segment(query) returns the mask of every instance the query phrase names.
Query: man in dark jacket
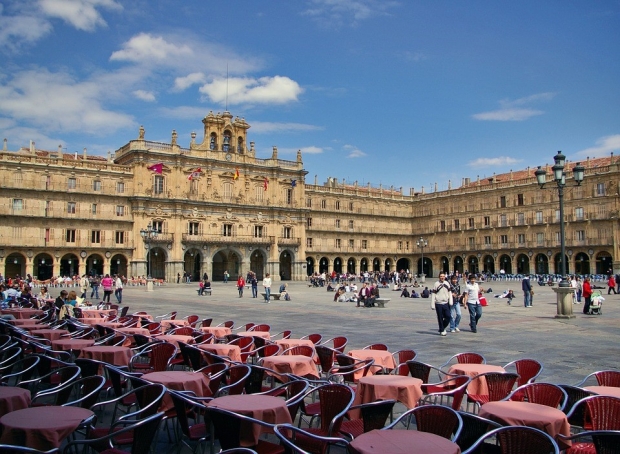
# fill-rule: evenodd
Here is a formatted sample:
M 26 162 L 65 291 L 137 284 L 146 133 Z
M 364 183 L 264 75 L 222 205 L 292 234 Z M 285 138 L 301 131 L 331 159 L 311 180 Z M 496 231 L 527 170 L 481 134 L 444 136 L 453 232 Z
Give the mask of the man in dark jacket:
M 531 283 L 529 277 L 530 276 L 525 276 L 522 281 L 522 289 L 524 293 L 524 306 L 527 307 L 532 307 L 532 290 Z

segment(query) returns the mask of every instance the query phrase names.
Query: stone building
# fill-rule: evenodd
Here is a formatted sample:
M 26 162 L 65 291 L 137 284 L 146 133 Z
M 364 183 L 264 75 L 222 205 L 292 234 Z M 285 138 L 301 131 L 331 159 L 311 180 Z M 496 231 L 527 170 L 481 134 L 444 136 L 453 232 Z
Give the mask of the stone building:
M 202 140 L 192 133 L 188 149 L 180 146 L 174 130 L 169 144 L 149 141 L 141 127 L 136 138 L 106 157 L 77 153 L 37 150 L 35 145 L 9 152 L 6 139 L 0 157 L 0 273 L 7 276 L 31 274 L 41 280 L 87 273 L 145 276 L 174 281 L 186 271 L 195 280 L 207 273 L 212 280 L 221 280 L 226 270 L 234 278 L 253 269 L 261 279 L 268 272 L 277 280 L 303 280 L 311 272 L 330 271 L 359 273 L 366 270 L 405 269 L 435 277 L 440 270 L 518 273 L 554 273 L 559 271 L 559 210 L 557 189 L 551 183 L 544 191 L 537 186 L 533 168 L 473 181 L 465 179 L 459 188 L 403 193 L 403 188 L 363 186 L 331 178 L 325 183 L 308 183 L 300 151 L 294 161 L 279 159 L 276 146 L 269 159 L 257 159 L 253 142 L 247 142 L 248 122 L 227 112 L 215 114 L 211 112 L 204 118 Z M 586 171 L 583 185 L 572 188 L 569 168 L 565 200 L 567 268 L 570 273 L 602 273 L 618 268 L 618 180 L 620 163 L 614 156 L 583 161 Z M 417 246 L 420 236 L 426 240 L 424 249 Z M 157 235 L 141 236 L 148 228 Z

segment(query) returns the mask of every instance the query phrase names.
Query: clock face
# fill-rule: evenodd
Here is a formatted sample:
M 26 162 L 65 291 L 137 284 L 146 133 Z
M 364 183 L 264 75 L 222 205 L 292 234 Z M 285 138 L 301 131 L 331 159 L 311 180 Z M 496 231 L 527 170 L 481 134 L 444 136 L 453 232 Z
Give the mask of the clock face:
M 232 155 L 229 153 L 227 153 L 225 157 L 227 161 L 231 161 L 232 159 Z

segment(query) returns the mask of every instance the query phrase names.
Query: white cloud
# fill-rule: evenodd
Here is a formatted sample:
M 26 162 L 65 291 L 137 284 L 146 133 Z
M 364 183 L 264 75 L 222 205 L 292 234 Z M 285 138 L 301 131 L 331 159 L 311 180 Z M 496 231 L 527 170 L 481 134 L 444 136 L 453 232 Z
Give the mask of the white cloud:
M 109 97 L 110 93 L 115 94 L 110 84 L 102 83 L 106 78 L 77 82 L 68 73 L 51 73 L 40 69 L 15 73 L 11 79 L 0 87 L 0 114 L 32 127 L 40 128 L 44 131 L 76 131 L 97 134 L 104 134 L 121 128 L 134 126 L 133 118 L 126 114 L 105 109 L 101 104 L 101 100 Z M 119 81 L 112 77 L 111 81 Z
M 601 138 L 596 141 L 596 146 L 585 149 L 580 151 L 576 153 L 576 155 L 586 157 L 592 157 L 590 158 L 606 156 L 613 152 L 620 151 L 620 134 L 615 135 L 607 136 Z
M 167 108 L 162 108 L 158 110 L 165 116 L 173 118 L 188 119 L 196 120 L 198 118 L 203 118 L 208 113 L 205 108 L 201 107 L 185 106 L 177 106 L 179 107 Z
M 348 152 L 347 158 L 357 158 L 366 156 L 366 153 L 365 153 L 355 146 L 346 144 L 342 148 Z
M 24 45 L 34 43 L 49 33 L 52 29 L 51 23 L 45 19 L 40 17 L 23 15 L 7 16 L 3 14 L 2 8 L 0 8 L 0 48 L 7 50 L 16 51 Z
M 287 77 L 283 76 L 274 76 L 272 77 L 264 77 L 256 79 L 247 77 L 243 78 L 218 78 L 202 86 L 199 91 L 207 98 L 211 101 L 222 104 L 227 100 L 229 104 L 283 104 L 298 100 L 298 96 L 304 91 L 298 83 Z
M 360 21 L 379 16 L 384 16 L 389 14 L 387 11 L 398 4 L 399 2 L 383 0 L 312 0 L 309 8 L 301 13 L 324 23 L 327 21 L 331 24 L 349 23 L 354 26 Z
M 514 164 L 521 162 L 522 160 L 517 159 L 509 157 L 503 156 L 504 157 L 484 158 L 479 158 L 473 161 L 470 161 L 467 165 L 471 167 L 495 167 L 507 165 Z
M 307 124 L 297 123 L 288 123 L 266 122 L 256 121 L 251 123 L 252 131 L 258 134 L 262 133 L 285 132 L 293 132 L 322 130 L 324 128 L 319 126 Z
M 149 102 L 152 102 L 156 100 L 156 98 L 153 92 L 142 90 L 135 90 L 133 93 L 135 97 L 141 100 Z
M 532 103 L 548 101 L 552 100 L 556 94 L 551 92 L 545 92 L 524 97 L 513 100 L 505 99 L 499 101 L 501 108 L 496 110 L 479 113 L 472 115 L 473 119 L 485 121 L 523 121 L 535 116 L 544 115 L 544 111 L 527 107 L 523 108 L 519 106 L 525 106 Z
M 122 6 L 114 0 L 39 0 L 39 6 L 44 14 L 50 17 L 59 18 L 70 24 L 79 30 L 88 31 L 93 31 L 98 27 L 103 27 L 107 26 L 105 21 L 97 9 L 98 8 L 117 10 L 122 10 Z
M 304 154 L 320 154 L 324 152 L 325 150 L 324 148 L 313 146 L 307 146 L 309 147 L 293 148 L 278 148 L 278 152 L 281 153 L 280 152 L 284 154 L 296 154 L 298 150 L 299 151 L 301 151 L 303 155 Z
M 205 74 L 201 72 L 193 73 L 183 77 L 178 77 L 175 79 L 174 88 L 175 91 L 182 91 L 188 88 L 193 85 L 203 83 L 207 80 Z
M 164 61 L 172 55 L 177 56 L 181 55 L 187 57 L 193 54 L 191 49 L 187 44 L 177 45 L 167 41 L 162 37 L 153 35 L 146 33 L 141 33 L 134 36 L 128 41 L 123 44 L 123 49 L 112 53 L 110 60 L 137 62 L 150 62 L 159 63 Z

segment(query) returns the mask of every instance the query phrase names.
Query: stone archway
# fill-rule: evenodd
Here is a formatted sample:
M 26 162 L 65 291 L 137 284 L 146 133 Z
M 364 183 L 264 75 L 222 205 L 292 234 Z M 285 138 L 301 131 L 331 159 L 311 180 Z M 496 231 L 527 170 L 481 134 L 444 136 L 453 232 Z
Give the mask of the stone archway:
M 373 272 L 378 272 L 382 271 L 381 268 L 381 260 L 377 257 L 376 256 L 373 260 Z
M 490 255 L 487 255 L 483 257 L 483 269 L 486 274 L 495 274 L 495 262 L 494 258 Z
M 352 274 L 356 274 L 356 266 L 357 262 L 355 258 L 351 257 L 347 260 L 347 273 Z
M 581 252 L 575 255 L 575 273 L 579 275 L 590 275 L 590 259 L 588 254 Z
M 549 270 L 548 259 L 547 255 L 540 253 L 542 254 L 537 254 L 535 258 L 535 264 L 536 274 L 549 274 Z
M 554 273 L 559 275 L 562 274 L 561 263 L 561 252 L 554 255 Z M 564 257 L 565 262 L 564 263 L 564 273 L 565 275 L 569 273 L 569 262 L 568 257 L 566 254 Z
M 467 269 L 470 273 L 477 274 L 479 273 L 479 262 L 477 257 L 473 255 L 468 258 L 467 265 Z
M 60 263 L 60 276 L 73 276 L 78 275 L 79 271 L 79 261 L 78 257 L 74 254 L 67 254 L 61 258 Z
M 329 260 L 327 257 L 323 257 L 320 259 L 319 266 L 319 273 L 329 273 Z
M 315 260 L 311 257 L 307 257 L 306 262 L 306 272 L 307 276 L 310 276 L 314 274 L 315 264 Z
M 91 276 L 98 275 L 103 275 L 104 273 L 103 265 L 104 261 L 102 256 L 98 254 L 93 254 L 86 258 L 86 270 L 87 274 Z
M 440 272 L 442 272 L 446 274 L 449 274 L 450 270 L 450 264 L 449 260 L 446 256 L 442 256 L 440 259 Z
M 341 274 L 342 272 L 342 260 L 340 257 L 336 257 L 334 260 L 334 264 L 333 269 L 337 274 Z
M 530 274 L 530 261 L 529 257 L 525 254 L 519 254 L 516 259 L 517 270 L 517 274 L 528 275 Z
M 410 264 L 409 259 L 405 258 L 399 258 L 396 264 L 396 270 L 398 271 L 402 271 L 402 270 L 406 271 L 410 271 Z
M 453 264 L 454 262 L 454 271 L 457 272 L 458 270 L 459 274 L 464 274 L 463 258 L 460 256 L 456 256 L 454 259 Z
M 213 258 L 212 270 L 212 280 L 215 281 L 219 280 L 223 282 L 224 276 L 224 272 L 227 271 L 232 279 L 236 280 L 241 270 L 241 263 L 239 256 L 234 251 L 228 250 L 216 252 Z M 258 280 L 258 273 L 257 278 Z
M 369 269 L 368 264 L 369 266 L 369 262 L 367 258 L 365 257 L 361 259 L 360 264 L 360 272 L 367 272 Z
M 42 280 L 46 280 L 50 279 L 53 275 L 53 269 L 54 261 L 51 255 L 44 253 L 40 253 L 34 257 L 33 262 L 33 278 L 35 275 L 37 279 Z
M 509 255 L 505 254 L 504 254 L 499 257 L 500 274 L 502 271 L 503 269 L 504 274 L 512 274 L 512 261 Z
M 184 259 L 184 272 L 189 274 L 191 281 L 196 282 L 200 280 L 201 276 L 201 271 L 202 255 L 200 251 L 196 249 L 191 249 L 185 252 Z
M 596 256 L 596 274 L 608 274 L 609 272 L 613 272 L 613 261 L 612 257 L 610 253 L 606 251 L 600 251 Z
M 265 260 L 266 262 L 265 256 L 261 250 L 255 250 L 251 253 L 250 260 L 250 270 L 254 272 L 257 280 L 262 280 L 264 277 Z
M 128 263 L 127 258 L 121 254 L 117 254 L 112 257 L 110 267 L 110 272 L 112 275 L 117 274 L 115 275 L 123 276 L 127 277 Z
M 13 253 L 8 255 L 5 261 L 5 265 L 4 274 L 5 278 L 13 278 L 17 276 L 25 276 L 25 271 L 26 257 L 19 253 Z
M 165 279 L 165 264 L 167 256 L 165 250 L 159 247 L 153 247 L 147 255 L 147 275 L 154 279 Z
M 281 252 L 279 260 L 280 270 L 280 280 L 291 280 L 292 274 L 292 260 L 293 258 L 291 253 L 288 249 Z

